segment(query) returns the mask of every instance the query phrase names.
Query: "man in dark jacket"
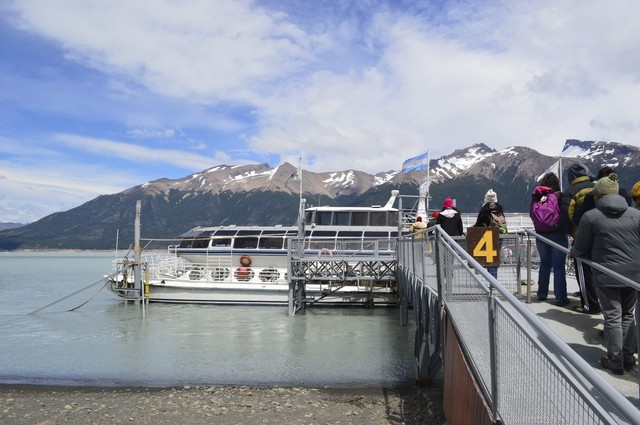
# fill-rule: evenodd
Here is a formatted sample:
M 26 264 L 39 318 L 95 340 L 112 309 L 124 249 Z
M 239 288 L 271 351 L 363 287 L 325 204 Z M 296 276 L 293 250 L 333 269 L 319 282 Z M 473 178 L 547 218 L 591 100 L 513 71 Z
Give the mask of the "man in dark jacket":
M 597 181 L 593 191 L 597 207 L 585 213 L 581 220 L 575 242 L 570 252 L 570 257 L 585 257 L 611 270 L 636 281 L 640 275 L 640 211 L 628 206 L 625 199 L 618 194 L 617 174 L 613 173 Z M 604 316 L 605 344 L 607 348 L 607 356 L 601 359 L 602 366 L 619 375 L 624 373 L 624 369 L 631 370 L 636 362 L 634 354 L 637 348 L 634 320 L 634 309 L 636 301 L 636 290 L 601 271 L 593 270 L 593 281 L 598 293 Z
M 573 217 L 576 210 L 580 208 L 587 194 L 591 192 L 595 184 L 590 178 L 587 167 L 579 161 L 572 164 L 567 171 L 567 175 L 570 186 L 561 194 L 560 201 L 560 210 L 564 228 L 567 234 L 575 238 L 578 229 L 577 225 L 573 223 Z M 593 286 L 591 268 L 579 262 L 574 261 L 576 277 L 580 290 L 579 292 L 581 304 L 573 309 L 579 312 L 590 314 L 599 314 L 601 311 L 596 291 Z
M 575 210 L 572 221 L 577 227 L 581 218 L 586 212 L 594 208 L 595 208 L 595 202 L 593 192 L 589 192 L 591 193 L 587 193 L 582 204 Z M 609 166 L 605 166 L 600 169 L 596 178 L 598 180 L 611 174 L 615 172 L 613 168 Z M 618 194 L 624 197 L 628 205 L 632 205 L 632 199 L 628 192 L 624 188 L 620 187 Z

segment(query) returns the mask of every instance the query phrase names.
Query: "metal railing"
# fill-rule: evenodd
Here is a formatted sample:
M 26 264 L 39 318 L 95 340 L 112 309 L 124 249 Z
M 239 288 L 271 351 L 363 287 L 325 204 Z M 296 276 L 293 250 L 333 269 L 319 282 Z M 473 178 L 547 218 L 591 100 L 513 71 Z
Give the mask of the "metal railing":
M 401 294 L 414 304 L 418 303 L 415 323 L 426 334 L 416 339 L 416 350 L 427 354 L 417 359 L 418 367 L 425 367 L 430 375 L 435 372 L 442 345 L 442 332 L 439 315 L 432 312 L 439 307 L 444 308 L 456 332 L 462 349 L 495 421 L 507 424 L 518 423 L 538 424 L 545 423 L 579 424 L 590 423 L 640 423 L 640 416 L 636 407 L 609 384 L 571 348 L 554 333 L 511 292 L 500 280 L 500 275 L 511 281 L 510 275 L 500 268 L 498 280 L 469 255 L 459 241 L 452 238 L 437 226 L 425 232 L 429 237 L 415 240 L 412 235 L 398 241 L 398 269 L 401 285 Z M 512 236 L 520 248 L 525 234 Z

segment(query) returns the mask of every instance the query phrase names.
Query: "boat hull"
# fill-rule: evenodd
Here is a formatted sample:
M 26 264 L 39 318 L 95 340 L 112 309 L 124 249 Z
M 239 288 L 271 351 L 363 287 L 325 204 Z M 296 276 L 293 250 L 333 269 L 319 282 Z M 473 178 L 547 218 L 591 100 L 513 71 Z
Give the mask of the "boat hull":
M 181 281 L 164 279 L 149 282 L 146 298 L 149 302 L 230 305 L 274 305 L 283 306 L 289 303 L 289 285 L 285 283 L 281 284 L 187 284 Z M 369 287 L 365 285 L 352 285 L 338 286 L 327 284 L 310 284 L 305 287 L 305 299 L 308 305 L 315 304 L 321 305 L 344 306 L 369 305 L 374 306 L 389 306 L 396 305 L 398 301 L 398 295 L 394 288 L 388 287 Z M 123 300 L 140 300 L 140 294 L 112 285 L 111 290 Z

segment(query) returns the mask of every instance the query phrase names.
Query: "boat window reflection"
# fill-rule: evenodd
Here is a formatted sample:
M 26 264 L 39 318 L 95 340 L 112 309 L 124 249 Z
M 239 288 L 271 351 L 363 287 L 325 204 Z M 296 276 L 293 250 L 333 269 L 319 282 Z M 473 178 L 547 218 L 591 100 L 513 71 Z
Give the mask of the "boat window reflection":
M 232 240 L 229 236 L 234 236 L 237 232 L 237 230 L 217 230 L 212 237 L 211 244 L 212 247 L 230 247 Z
M 324 212 L 316 211 L 315 221 L 317 225 L 331 225 L 331 222 L 332 212 Z
M 258 242 L 258 238 L 257 234 L 259 234 L 261 230 L 239 230 L 234 240 L 234 248 L 239 249 L 253 249 L 257 248 Z
M 386 226 L 387 224 L 387 215 L 386 211 L 372 211 L 370 217 L 370 225 L 373 226 Z
M 280 231 L 274 230 L 267 230 L 263 231 L 258 244 L 258 248 L 269 249 L 283 249 L 285 231 L 281 230 Z
M 350 212 L 346 211 L 344 212 L 335 212 L 334 215 L 334 222 L 333 224 L 337 225 L 346 226 L 350 224 Z
M 368 224 L 368 212 L 353 212 L 352 215 L 352 225 L 359 226 L 367 226 Z

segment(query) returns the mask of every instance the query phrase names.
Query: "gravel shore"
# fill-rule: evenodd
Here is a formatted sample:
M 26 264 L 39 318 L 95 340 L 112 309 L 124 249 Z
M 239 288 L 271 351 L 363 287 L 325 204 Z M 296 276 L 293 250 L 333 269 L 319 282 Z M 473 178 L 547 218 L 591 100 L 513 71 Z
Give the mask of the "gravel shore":
M 0 385 L 0 424 L 52 425 L 57 424 L 177 424 L 359 424 L 445 424 L 442 408 L 442 389 L 440 383 L 425 387 L 337 388 L 215 386 L 188 386 L 177 388 L 103 388 Z

